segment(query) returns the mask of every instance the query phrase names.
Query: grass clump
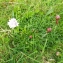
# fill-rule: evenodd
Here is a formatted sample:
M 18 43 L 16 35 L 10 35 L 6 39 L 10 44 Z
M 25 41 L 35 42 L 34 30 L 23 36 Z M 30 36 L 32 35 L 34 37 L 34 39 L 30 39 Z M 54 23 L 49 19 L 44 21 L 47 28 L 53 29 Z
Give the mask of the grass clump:
M 63 21 L 62 23 L 63 17 L 62 19 L 63 13 L 63 9 L 62 11 L 63 6 L 63 2 L 62 0 L 58 1 L 60 0 L 46 0 L 48 1 L 42 0 L 4 0 L 6 1 L 0 0 L 0 63 L 49 63 L 47 62 L 52 63 L 62 63 L 63 61 L 63 38 L 62 40 L 63 34 Z M 12 18 L 16 18 L 17 22 L 18 20 L 19 25 L 20 26 L 18 26 L 13 29 L 9 28 L 9 26 L 7 24 L 9 20 L 10 19 Z M 59 20 L 57 25 L 56 21 L 56 17 L 54 16 L 59 15 L 60 17 L 61 18 Z M 47 30 L 48 28 L 48 32 Z

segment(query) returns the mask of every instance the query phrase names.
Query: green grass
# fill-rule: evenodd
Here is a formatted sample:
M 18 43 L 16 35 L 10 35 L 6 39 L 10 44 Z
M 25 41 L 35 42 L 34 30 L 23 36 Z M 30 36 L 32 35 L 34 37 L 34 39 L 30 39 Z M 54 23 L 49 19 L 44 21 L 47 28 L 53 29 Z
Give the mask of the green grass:
M 55 63 L 63 63 L 63 0 L 0 0 L 0 63 L 48 63 L 46 62 Z M 12 17 L 16 18 L 19 23 L 19 26 L 12 30 L 12 28 L 11 30 L 7 24 L 7 21 L 8 23 L 9 19 L 14 18 Z M 60 24 L 56 25 L 55 17 L 57 14 L 60 15 L 61 19 L 60 17 L 59 23 Z M 52 29 L 53 30 L 49 33 L 46 32 L 48 27 L 51 27 Z M 58 56 L 55 54 L 58 52 L 60 52 L 60 55 Z M 29 36 L 33 36 L 32 37 L 30 40 Z

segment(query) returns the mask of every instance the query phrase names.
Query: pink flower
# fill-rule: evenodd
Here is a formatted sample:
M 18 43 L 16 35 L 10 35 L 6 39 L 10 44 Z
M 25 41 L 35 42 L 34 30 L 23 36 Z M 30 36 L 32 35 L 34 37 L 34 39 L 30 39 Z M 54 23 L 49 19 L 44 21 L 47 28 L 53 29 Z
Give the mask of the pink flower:
M 32 35 L 30 35 L 29 38 L 32 39 Z
M 51 28 L 47 28 L 47 32 L 51 32 L 53 30 Z
M 60 16 L 58 15 L 56 15 L 56 24 L 58 24 L 58 20 L 60 19 Z

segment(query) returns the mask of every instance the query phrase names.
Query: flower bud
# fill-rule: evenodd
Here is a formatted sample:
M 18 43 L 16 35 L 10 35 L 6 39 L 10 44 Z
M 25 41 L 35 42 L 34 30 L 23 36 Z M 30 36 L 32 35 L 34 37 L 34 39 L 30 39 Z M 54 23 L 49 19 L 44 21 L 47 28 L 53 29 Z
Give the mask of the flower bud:
M 56 20 L 59 20 L 60 18 L 60 16 L 58 15 L 56 15 Z
M 58 15 L 56 15 L 56 24 L 58 24 L 58 20 L 60 19 L 60 16 Z
M 32 35 L 30 35 L 29 38 L 32 39 Z
M 51 32 L 52 29 L 51 28 L 47 28 L 47 32 Z

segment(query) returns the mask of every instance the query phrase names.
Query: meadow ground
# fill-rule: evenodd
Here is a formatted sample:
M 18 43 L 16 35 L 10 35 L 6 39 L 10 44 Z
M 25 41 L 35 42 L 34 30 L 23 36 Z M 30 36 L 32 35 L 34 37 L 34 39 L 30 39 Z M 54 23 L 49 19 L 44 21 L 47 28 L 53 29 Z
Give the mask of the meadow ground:
M 63 63 L 63 0 L 0 0 L 0 63 Z M 7 22 L 12 18 L 17 18 L 15 19 L 19 22 L 19 26 L 15 27 L 17 28 L 11 29 L 7 24 Z M 58 15 L 60 15 L 60 18 L 58 24 L 56 24 L 56 20 L 55 16 Z M 51 28 L 52 29 L 51 32 L 47 33 L 47 28 Z

